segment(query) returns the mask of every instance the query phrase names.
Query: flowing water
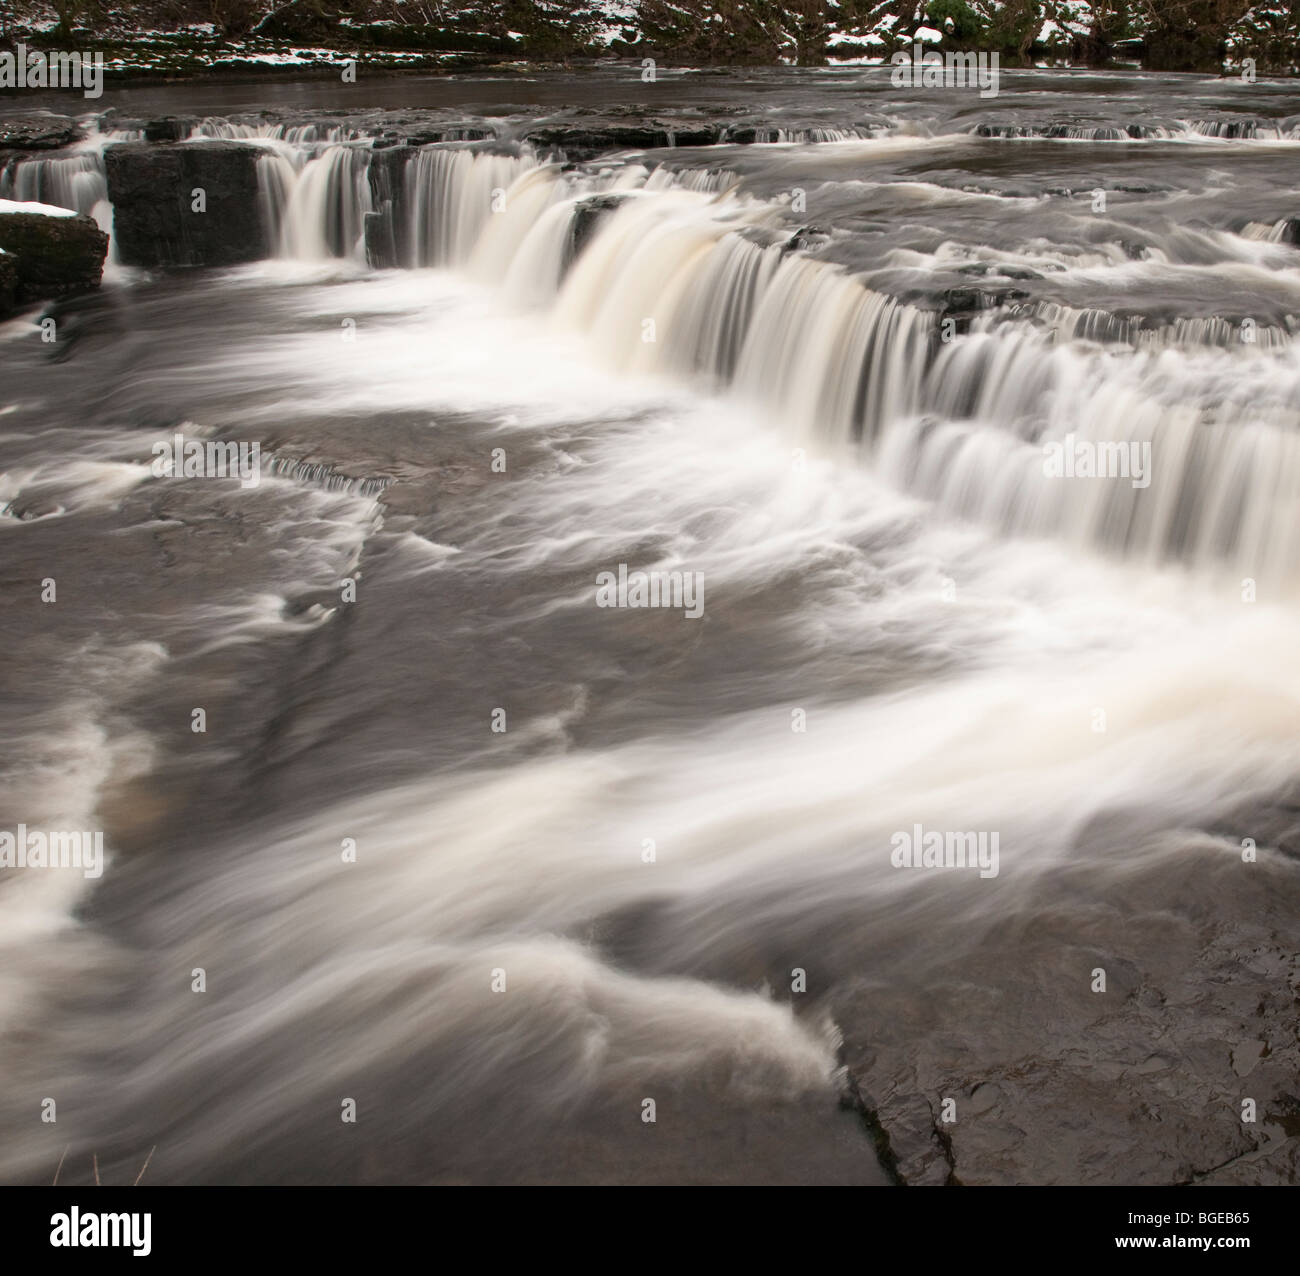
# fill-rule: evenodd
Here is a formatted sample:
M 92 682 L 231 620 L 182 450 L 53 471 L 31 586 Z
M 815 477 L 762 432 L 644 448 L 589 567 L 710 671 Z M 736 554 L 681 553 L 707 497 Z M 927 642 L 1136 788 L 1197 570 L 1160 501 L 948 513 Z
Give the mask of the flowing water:
M 109 222 L 101 150 L 139 136 L 128 116 L 198 109 L 193 136 L 259 145 L 261 212 L 275 256 L 238 270 L 153 275 L 112 264 L 100 294 L 59 308 L 59 341 L 43 342 L 30 314 L 0 328 L 7 715 L 0 827 L 104 830 L 104 873 L 5 871 L 0 924 L 0 1176 L 18 1182 L 103 1174 L 171 1182 L 878 1182 L 934 1174 L 969 1181 L 1183 1181 L 1250 1151 L 1260 1179 L 1286 1178 L 1286 1153 L 1257 1153 L 1237 1117 L 1243 1043 L 1265 1042 L 1251 1085 L 1284 1133 L 1295 987 L 1300 565 L 1300 127 L 1290 86 L 1131 76 L 1008 76 L 996 102 L 958 91 L 905 94 L 858 70 L 679 76 L 659 90 L 719 132 L 717 144 L 575 157 L 526 140 L 531 121 L 648 100 L 634 74 L 396 82 L 366 89 L 121 91 L 112 120 L 72 155 L 10 164 L 0 196 L 63 203 Z M 261 482 L 154 476 L 152 448 L 176 435 L 260 444 Z M 896 868 L 890 850 L 916 828 L 996 834 L 996 872 Z M 694 583 L 699 607 L 602 607 L 597 582 L 622 566 Z M 445 141 L 390 149 L 383 106 L 443 113 Z M 1083 456 L 1129 466 L 1114 477 L 1079 476 Z M 928 1128 L 950 1095 L 958 1121 Z M 366 264 L 381 239 L 394 268 Z

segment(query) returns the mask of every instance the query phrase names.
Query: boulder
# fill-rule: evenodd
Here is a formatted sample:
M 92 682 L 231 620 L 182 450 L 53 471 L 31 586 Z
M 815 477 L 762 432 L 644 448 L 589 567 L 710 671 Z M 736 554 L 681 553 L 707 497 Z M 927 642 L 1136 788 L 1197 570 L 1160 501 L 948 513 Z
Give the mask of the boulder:
M 258 189 L 259 148 L 234 141 L 164 144 L 132 143 L 107 148 L 104 156 L 109 197 L 114 207 L 114 230 L 122 263 L 137 266 L 227 266 L 265 258 L 268 248 L 259 210 Z
M 0 294 L 0 312 L 41 301 L 70 296 L 96 288 L 100 284 L 109 238 L 90 217 L 72 214 L 60 216 L 34 211 L 0 211 Z

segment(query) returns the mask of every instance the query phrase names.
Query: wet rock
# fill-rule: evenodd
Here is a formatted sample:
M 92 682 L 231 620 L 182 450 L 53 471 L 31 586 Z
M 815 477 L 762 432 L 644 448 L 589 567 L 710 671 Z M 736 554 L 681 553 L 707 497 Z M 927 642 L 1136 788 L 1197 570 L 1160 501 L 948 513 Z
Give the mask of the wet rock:
M 406 204 L 403 177 L 407 164 L 417 149 L 410 146 L 388 146 L 372 152 L 367 174 L 371 191 L 373 211 L 367 214 L 364 225 L 364 241 L 368 263 L 376 269 L 393 268 L 403 264 L 405 249 L 397 228 L 405 225 Z
M 564 270 L 580 255 L 590 241 L 601 221 L 625 202 L 627 196 L 616 194 L 601 194 L 581 200 L 575 205 L 564 260 Z
M 615 126 L 604 128 L 581 126 L 546 126 L 532 129 L 524 134 L 524 140 L 541 150 L 559 150 L 571 158 L 589 158 L 601 153 L 625 150 L 642 150 L 671 145 L 667 131 L 635 126 Z
M 9 313 L 17 306 L 17 293 L 18 281 L 16 256 L 0 251 L 0 317 Z
M 1008 288 L 991 284 L 984 288 L 966 287 L 957 287 L 944 290 L 940 296 L 939 313 L 941 318 L 954 320 L 957 332 L 963 333 L 967 332 L 974 317 L 982 312 L 1028 301 L 1030 294 L 1022 289 Z
M 71 296 L 98 287 L 110 239 L 91 218 L 83 216 L 58 217 L 37 213 L 0 213 L 0 247 L 5 254 L 0 260 L 0 311 L 41 301 Z
M 835 999 L 851 1084 L 868 1097 L 905 1182 L 937 1182 L 946 1168 L 960 1184 L 1091 1184 L 1288 1183 L 1300 1172 L 1300 1103 L 1295 1094 L 1300 1052 L 1294 1029 L 1300 974 L 1290 903 L 1296 886 L 1296 864 L 1270 850 L 1245 863 L 1236 847 L 1207 838 L 1187 846 L 1175 875 L 1167 859 L 1145 858 L 1140 848 L 1123 849 L 1124 866 L 1098 864 L 1096 847 L 1079 848 L 1077 864 L 1027 895 L 1013 922 L 974 938 L 952 930 L 945 938 L 949 953 L 919 944 Z M 1069 896 L 1071 917 L 1050 902 Z M 1254 1120 L 1243 1119 L 1243 1101 L 1254 1101 Z M 1110 837 L 1100 827 L 1080 840 Z
M 394 200 L 401 194 L 403 187 L 403 175 L 407 164 L 416 152 L 416 147 L 404 145 L 393 145 L 375 149 L 372 153 L 367 175 L 371 190 L 373 203 L 377 206 L 382 202 Z
M 198 122 L 196 117 L 167 116 L 147 121 L 143 127 L 144 139 L 149 142 L 182 141 L 189 137 L 192 130 Z
M 783 246 L 783 253 L 789 253 L 799 251 L 808 251 L 825 245 L 830 240 L 830 234 L 818 226 L 800 226 Z
M 0 149 L 25 150 L 42 150 L 57 149 L 74 143 L 84 137 L 84 131 L 75 119 L 41 112 L 26 116 L 18 116 L 0 120 Z
M 489 127 L 466 124 L 457 124 L 440 127 L 428 127 L 411 132 L 404 139 L 406 144 L 414 146 L 445 142 L 493 140 L 496 135 Z
M 365 214 L 363 228 L 364 246 L 368 264 L 374 269 L 392 269 L 400 265 L 391 209 L 373 210 Z
M 261 259 L 268 251 L 259 214 L 256 147 L 234 142 L 162 144 L 136 143 L 108 148 L 105 161 L 109 197 L 114 206 L 114 227 L 121 261 L 138 266 L 225 266 Z
M 554 123 L 531 128 L 522 135 L 523 140 L 540 149 L 561 151 L 571 159 L 589 159 L 601 154 L 623 151 L 711 145 L 720 140 L 721 132 L 717 127 L 692 124 L 679 127 L 671 121 L 646 120 L 633 123 L 586 123 L 576 124 Z

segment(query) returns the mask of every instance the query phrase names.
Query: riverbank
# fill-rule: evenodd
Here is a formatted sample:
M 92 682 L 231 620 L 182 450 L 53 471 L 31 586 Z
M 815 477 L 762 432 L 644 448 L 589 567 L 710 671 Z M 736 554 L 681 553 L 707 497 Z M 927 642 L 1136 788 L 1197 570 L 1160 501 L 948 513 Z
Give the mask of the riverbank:
M 996 0 L 953 0 L 815 3 L 783 10 L 749 0 L 729 4 L 725 17 L 715 5 L 651 0 L 600 0 L 587 6 L 522 0 L 507 6 L 484 0 L 445 10 L 438 0 L 422 5 L 394 0 L 219 0 L 188 15 L 184 1 L 164 8 L 147 0 L 98 9 L 91 24 L 75 0 L 67 0 L 57 9 L 41 0 L 21 0 L 0 27 L 0 49 L 77 50 L 102 56 L 106 73 L 120 80 L 219 75 L 333 74 L 353 60 L 368 74 L 473 70 L 577 69 L 608 59 L 682 67 L 882 64 L 899 49 L 997 53 L 1003 67 L 1137 67 L 1148 70 L 1232 74 L 1296 74 L 1300 57 L 1300 14 L 1264 5 L 1189 3 L 1155 14 L 1146 6 L 1117 3 L 1095 10 L 1083 0 L 1033 0 L 1015 5 Z

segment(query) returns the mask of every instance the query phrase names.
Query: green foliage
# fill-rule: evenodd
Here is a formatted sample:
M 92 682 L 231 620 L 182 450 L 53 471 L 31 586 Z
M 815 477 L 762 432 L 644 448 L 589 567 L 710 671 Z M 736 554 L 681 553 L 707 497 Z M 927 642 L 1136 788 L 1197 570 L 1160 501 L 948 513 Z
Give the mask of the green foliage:
M 931 25 L 944 32 L 946 37 L 954 42 L 965 43 L 975 42 L 983 33 L 984 25 L 980 16 L 974 12 L 965 0 L 930 0 L 927 10 L 927 17 Z
M 1041 26 L 1042 18 L 1039 4 L 1034 0 L 1008 0 L 1002 9 L 991 19 L 986 34 L 987 47 L 998 50 L 1005 61 L 1014 63 L 1028 61 L 1030 48 Z

